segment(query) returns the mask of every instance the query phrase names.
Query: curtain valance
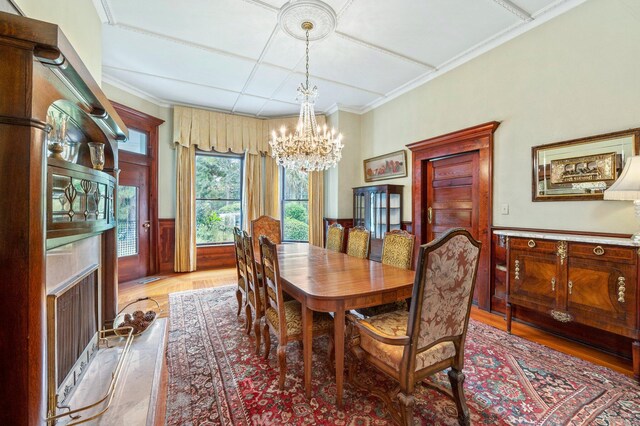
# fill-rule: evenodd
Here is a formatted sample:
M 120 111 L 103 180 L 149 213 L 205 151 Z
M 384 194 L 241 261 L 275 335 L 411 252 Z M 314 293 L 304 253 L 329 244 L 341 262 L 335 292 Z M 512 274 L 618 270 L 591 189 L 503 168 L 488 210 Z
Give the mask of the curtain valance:
M 174 111 L 174 142 L 184 147 L 194 145 L 203 150 L 208 151 L 226 152 L 230 151 L 239 154 L 247 152 L 254 155 L 264 152 L 270 152 L 268 141 L 273 130 L 279 132 L 281 127 L 285 126 L 291 133 L 297 125 L 298 117 L 292 117 L 268 119 L 261 119 L 217 112 L 180 106 L 175 106 Z M 325 122 L 325 116 L 316 116 L 318 125 L 323 126 Z

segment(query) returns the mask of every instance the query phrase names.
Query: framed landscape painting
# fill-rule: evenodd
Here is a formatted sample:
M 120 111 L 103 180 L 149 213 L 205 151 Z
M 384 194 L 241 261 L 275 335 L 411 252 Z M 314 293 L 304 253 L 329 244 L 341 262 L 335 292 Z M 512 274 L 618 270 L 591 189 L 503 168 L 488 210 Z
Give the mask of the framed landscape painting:
M 365 182 L 370 182 L 387 179 L 405 177 L 407 176 L 407 159 L 405 150 L 401 150 L 396 152 L 390 153 L 364 160 L 364 166 Z

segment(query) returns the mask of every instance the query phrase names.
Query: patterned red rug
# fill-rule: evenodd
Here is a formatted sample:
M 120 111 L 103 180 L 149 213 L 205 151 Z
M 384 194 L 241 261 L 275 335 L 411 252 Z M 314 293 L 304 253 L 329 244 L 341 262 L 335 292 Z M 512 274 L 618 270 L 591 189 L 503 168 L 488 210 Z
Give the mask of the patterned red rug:
M 167 352 L 169 378 L 166 421 L 168 425 L 383 425 L 392 424 L 378 399 L 345 383 L 344 411 L 335 409 L 335 385 L 326 360 L 327 338 L 315 339 L 313 349 L 313 392 L 311 401 L 305 398 L 303 390 L 302 352 L 299 345 L 290 343 L 287 353 L 288 372 L 285 391 L 277 390 L 278 372 L 274 337 L 270 361 L 254 356 L 254 340 L 242 333 L 244 317 L 236 318 L 236 301 L 233 287 L 170 294 L 170 332 Z M 610 370 L 549 349 L 471 320 L 466 344 L 465 391 L 473 425 L 508 425 L 640 425 L 640 387 L 631 379 Z M 456 424 L 456 409 L 453 401 L 431 388 L 419 386 L 417 390 L 416 417 L 422 425 Z M 371 386 L 391 388 L 392 382 L 372 370 L 367 370 L 363 377 Z M 438 384 L 449 387 L 445 374 L 438 374 L 432 380 Z

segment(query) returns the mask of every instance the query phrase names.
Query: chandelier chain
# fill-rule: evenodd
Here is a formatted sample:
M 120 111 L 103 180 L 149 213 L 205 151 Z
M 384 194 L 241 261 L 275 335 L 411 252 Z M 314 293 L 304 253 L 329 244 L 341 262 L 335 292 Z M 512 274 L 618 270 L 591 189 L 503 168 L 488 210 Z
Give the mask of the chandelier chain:
M 306 30 L 306 88 L 308 91 L 309 87 L 309 30 Z

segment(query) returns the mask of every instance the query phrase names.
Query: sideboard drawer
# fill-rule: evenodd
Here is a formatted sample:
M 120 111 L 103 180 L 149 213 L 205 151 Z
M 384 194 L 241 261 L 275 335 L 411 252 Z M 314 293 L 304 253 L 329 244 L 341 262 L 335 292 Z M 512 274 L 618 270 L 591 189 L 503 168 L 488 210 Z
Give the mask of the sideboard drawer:
M 537 252 L 542 253 L 555 253 L 557 249 L 555 241 L 544 240 L 536 239 L 516 238 L 512 238 L 509 244 L 512 249 L 522 249 L 527 250 L 533 253 Z
M 569 244 L 569 256 L 583 258 L 598 261 L 605 261 L 635 264 L 637 253 L 635 248 L 629 247 L 612 246 L 587 243 L 579 243 L 573 242 Z

